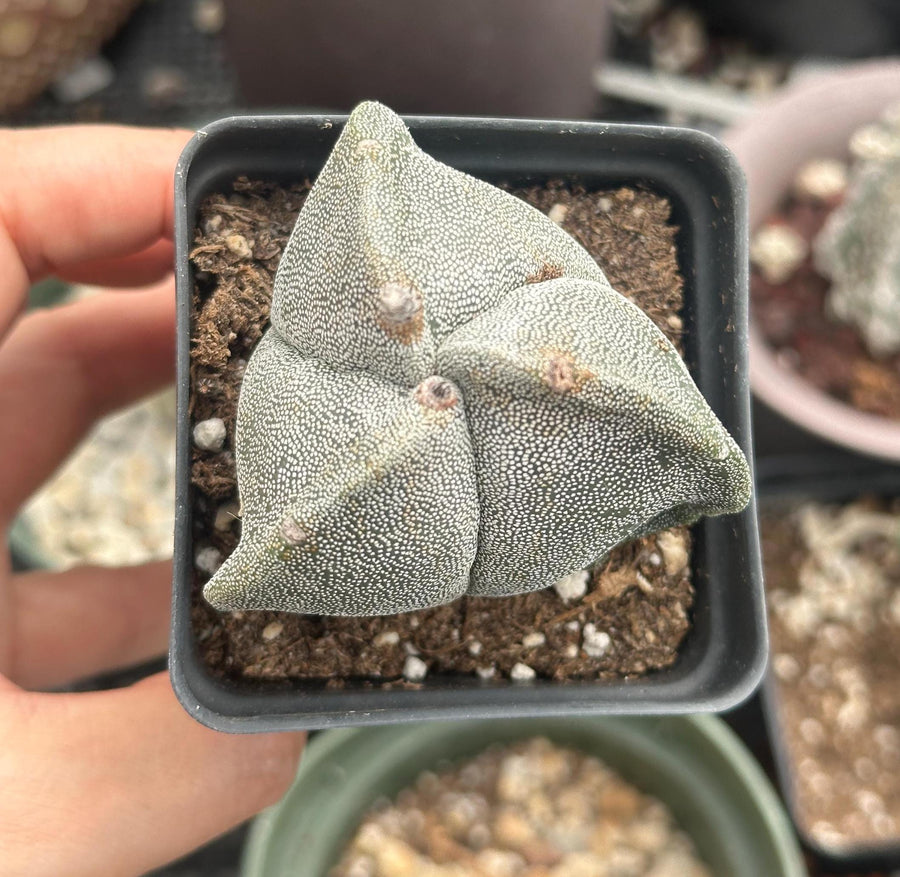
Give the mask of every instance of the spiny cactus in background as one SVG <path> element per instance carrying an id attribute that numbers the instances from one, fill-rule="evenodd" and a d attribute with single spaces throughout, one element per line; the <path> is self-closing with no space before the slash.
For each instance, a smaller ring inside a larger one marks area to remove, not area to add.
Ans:
<path id="1" fill-rule="evenodd" d="M 851 146 L 857 158 L 846 200 L 832 214 L 816 241 L 815 248 L 816 266 L 833 281 L 827 300 L 828 309 L 840 320 L 857 327 L 862 334 L 871 353 L 876 356 L 889 355 L 900 351 L 900 106 L 896 106 L 878 123 L 863 129 L 854 136 Z"/>
<path id="2" fill-rule="evenodd" d="M 298 218 L 276 276 L 270 327 L 250 359 L 240 393 L 236 441 L 236 463 L 242 511 L 242 541 L 205 587 L 206 600 L 219 609 L 268 609 L 339 615 L 387 614 L 436 605 L 470 594 L 499 596 L 544 588 L 632 537 L 710 514 L 737 512 L 750 500 L 750 476 L 745 458 L 696 389 L 679 355 L 643 312 L 614 291 L 587 252 L 550 220 L 514 196 L 439 163 L 418 149 L 399 117 L 378 103 L 364 103 L 351 116 Z"/>

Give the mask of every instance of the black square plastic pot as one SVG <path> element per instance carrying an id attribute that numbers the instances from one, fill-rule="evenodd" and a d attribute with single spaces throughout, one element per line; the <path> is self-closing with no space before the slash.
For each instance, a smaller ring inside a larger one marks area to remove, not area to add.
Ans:
<path id="1" fill-rule="evenodd" d="M 329 154 L 346 117 L 278 116 L 227 118 L 200 131 L 185 149 L 177 168 L 175 217 L 178 307 L 178 435 L 175 564 L 170 666 L 174 689 L 187 710 L 204 724 L 226 731 L 265 731 L 420 720 L 580 714 L 687 713 L 724 710 L 749 696 L 763 675 L 767 650 L 764 602 L 754 502 L 742 514 L 703 520 L 694 527 L 693 576 L 696 592 L 692 628 L 673 667 L 632 681 L 518 682 L 429 675 L 418 690 L 378 690 L 349 682 L 341 691 L 299 681 L 264 687 L 215 679 L 201 663 L 191 625 L 192 533 L 190 487 L 189 365 L 193 279 L 189 256 L 199 204 L 208 193 L 227 190 L 238 175 L 292 182 L 315 176 Z M 683 276 L 686 361 L 702 393 L 749 458 L 751 453 L 747 351 L 747 230 L 744 179 L 730 153 L 713 138 L 696 131 L 660 127 L 483 119 L 414 117 L 406 120 L 418 145 L 438 160 L 492 182 L 533 186 L 559 177 L 595 190 L 625 185 L 644 187 L 671 199 Z"/>
<path id="2" fill-rule="evenodd" d="M 877 496 L 892 498 L 900 496 L 900 468 L 883 463 L 841 453 L 830 452 L 811 456 L 771 458 L 760 461 L 758 487 L 762 503 L 772 500 L 811 501 L 827 503 L 848 502 L 863 496 Z M 900 829 L 894 841 L 861 844 L 839 850 L 821 844 L 810 835 L 799 816 L 799 808 L 794 789 L 792 759 L 788 751 L 780 720 L 777 683 L 771 670 L 766 674 L 760 690 L 760 700 L 777 773 L 778 784 L 802 844 L 831 872 L 860 872 L 874 870 L 891 870 L 900 868 Z"/>

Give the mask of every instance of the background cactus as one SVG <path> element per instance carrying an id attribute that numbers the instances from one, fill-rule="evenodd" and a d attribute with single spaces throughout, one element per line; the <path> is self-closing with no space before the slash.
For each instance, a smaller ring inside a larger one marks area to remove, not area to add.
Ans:
<path id="1" fill-rule="evenodd" d="M 833 281 L 826 304 L 835 317 L 858 328 L 874 356 L 890 355 L 900 351 L 900 105 L 877 123 L 856 133 L 851 146 L 857 158 L 846 201 L 832 213 L 815 243 L 815 265 Z"/>
<path id="2" fill-rule="evenodd" d="M 239 401 L 235 456 L 242 511 L 242 541 L 206 586 L 205 597 L 218 609 L 270 609 L 319 614 L 385 614 L 440 604 L 468 593 L 497 596 L 544 588 L 634 536 L 710 514 L 736 512 L 750 500 L 750 475 L 744 456 L 703 400 L 678 354 L 645 314 L 613 290 L 590 255 L 548 218 L 509 194 L 436 162 L 416 147 L 401 120 L 382 105 L 366 102 L 353 113 L 302 209 L 276 275 L 270 327 L 249 361 Z"/>

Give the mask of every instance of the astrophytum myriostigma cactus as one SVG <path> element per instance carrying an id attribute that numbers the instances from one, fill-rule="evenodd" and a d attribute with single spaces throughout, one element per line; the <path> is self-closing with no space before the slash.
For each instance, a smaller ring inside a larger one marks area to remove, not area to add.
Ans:
<path id="1" fill-rule="evenodd" d="M 858 158 L 845 202 L 833 212 L 815 243 L 815 264 L 833 281 L 827 300 L 828 309 L 840 320 L 857 327 L 873 356 L 886 356 L 900 352 L 900 104 L 877 123 L 857 132 L 851 144 Z"/>
<path id="2" fill-rule="evenodd" d="M 277 271 L 269 328 L 247 365 L 239 401 L 235 452 L 243 522 L 240 544 L 205 587 L 206 600 L 219 609 L 268 609 L 339 615 L 387 614 L 445 603 L 466 594 L 498 596 L 544 588 L 638 534 L 744 508 L 750 496 L 750 474 L 742 453 L 708 407 L 674 348 L 639 309 L 613 290 L 589 254 L 548 218 L 513 196 L 439 163 L 418 149 L 399 117 L 378 103 L 364 103 L 354 111 L 306 201 Z"/>

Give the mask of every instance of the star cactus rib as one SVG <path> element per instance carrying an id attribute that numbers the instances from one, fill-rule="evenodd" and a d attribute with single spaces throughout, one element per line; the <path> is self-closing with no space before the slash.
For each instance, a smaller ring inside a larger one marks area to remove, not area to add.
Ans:
<path id="1" fill-rule="evenodd" d="M 677 352 L 645 314 L 614 290 L 590 255 L 550 219 L 513 196 L 438 162 L 417 148 L 399 116 L 370 101 L 354 110 L 302 209 L 277 272 L 269 328 L 249 360 L 240 394 L 235 446 L 243 529 L 239 546 L 205 586 L 205 598 L 220 610 L 266 609 L 332 615 L 381 615 L 438 605 L 468 594 L 503 596 L 547 587 L 628 539 L 706 515 L 735 513 L 750 501 L 751 480 L 744 455 L 704 401 Z"/>

